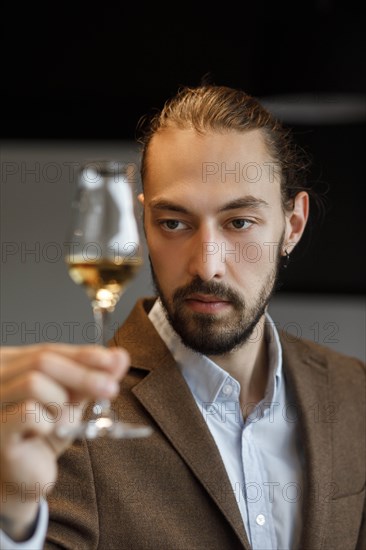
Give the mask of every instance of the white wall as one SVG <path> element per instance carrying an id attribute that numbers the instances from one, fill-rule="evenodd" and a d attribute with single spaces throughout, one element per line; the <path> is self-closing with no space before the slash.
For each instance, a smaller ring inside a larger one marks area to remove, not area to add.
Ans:
<path id="1" fill-rule="evenodd" d="M 70 205 L 75 189 L 75 179 L 73 168 L 85 160 L 107 157 L 138 164 L 138 147 L 132 142 L 2 142 L 1 147 L 1 304 L 0 308 L 2 330 L 1 341 L 3 345 L 29 344 L 41 340 L 71 342 L 93 341 L 93 322 L 90 305 L 85 293 L 71 281 L 61 255 L 69 217 Z M 365 359 L 365 296 L 358 296 L 294 294 L 285 292 L 277 295 L 271 303 L 270 312 L 279 327 L 287 329 L 291 333 L 320 342 L 342 352 Z M 138 297 L 153 294 L 145 248 L 145 264 L 135 280 L 131 283 L 111 319 L 111 330 L 124 320 Z"/>

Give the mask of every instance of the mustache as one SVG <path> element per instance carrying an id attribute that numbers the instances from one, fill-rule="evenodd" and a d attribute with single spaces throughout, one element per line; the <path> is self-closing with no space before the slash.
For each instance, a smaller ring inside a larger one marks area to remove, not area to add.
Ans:
<path id="1" fill-rule="evenodd" d="M 243 298 L 236 292 L 226 285 L 212 281 L 204 282 L 198 276 L 190 283 L 183 287 L 178 288 L 173 295 L 173 302 L 176 303 L 188 298 L 191 294 L 198 293 L 211 295 L 232 302 L 235 307 L 239 308 L 243 308 L 245 305 Z"/>

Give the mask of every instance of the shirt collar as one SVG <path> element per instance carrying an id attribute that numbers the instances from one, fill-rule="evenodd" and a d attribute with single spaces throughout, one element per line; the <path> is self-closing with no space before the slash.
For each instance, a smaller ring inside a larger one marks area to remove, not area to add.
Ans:
<path id="1" fill-rule="evenodd" d="M 230 382 L 238 385 L 238 394 L 240 390 L 240 384 L 217 364 L 206 356 L 192 350 L 183 344 L 179 336 L 173 329 L 166 316 L 159 297 L 150 311 L 148 316 L 160 336 L 171 353 L 194 396 L 203 403 L 215 401 L 224 384 Z M 270 315 L 266 312 L 265 327 L 265 336 L 268 347 L 269 369 L 269 375 L 264 399 L 268 404 L 276 400 L 276 395 L 279 391 L 282 380 L 282 351 L 278 333 L 275 325 Z"/>

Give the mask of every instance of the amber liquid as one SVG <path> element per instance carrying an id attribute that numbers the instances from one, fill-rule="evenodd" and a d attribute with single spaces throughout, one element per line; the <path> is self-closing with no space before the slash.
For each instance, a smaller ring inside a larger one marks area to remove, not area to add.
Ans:
<path id="1" fill-rule="evenodd" d="M 89 297 L 92 301 L 93 305 L 113 311 L 115 306 L 128 283 L 136 275 L 142 264 L 142 258 L 136 257 L 132 259 L 126 258 L 117 263 L 110 260 L 103 259 L 91 262 L 79 261 L 67 261 L 68 265 L 69 275 L 75 283 L 84 286 Z"/>

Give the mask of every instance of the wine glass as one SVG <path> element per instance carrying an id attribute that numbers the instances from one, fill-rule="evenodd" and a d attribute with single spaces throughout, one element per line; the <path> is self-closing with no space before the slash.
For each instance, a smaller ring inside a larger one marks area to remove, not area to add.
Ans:
<path id="1" fill-rule="evenodd" d="M 75 283 L 83 286 L 91 302 L 95 323 L 97 344 L 106 345 L 108 340 L 106 330 L 110 316 L 129 282 L 137 273 L 142 263 L 142 258 L 138 227 L 135 214 L 135 204 L 132 186 L 133 180 L 134 165 L 112 160 L 92 160 L 84 163 L 79 171 L 76 197 L 72 205 L 71 234 L 65 246 L 65 259 L 70 277 Z M 114 419 L 109 399 L 103 399 L 93 405 L 93 417 L 76 428 L 59 427 L 58 436 L 84 437 L 91 439 L 101 437 L 124 438 L 146 437 L 152 432 L 151 428 L 144 425 L 129 424 Z"/>

